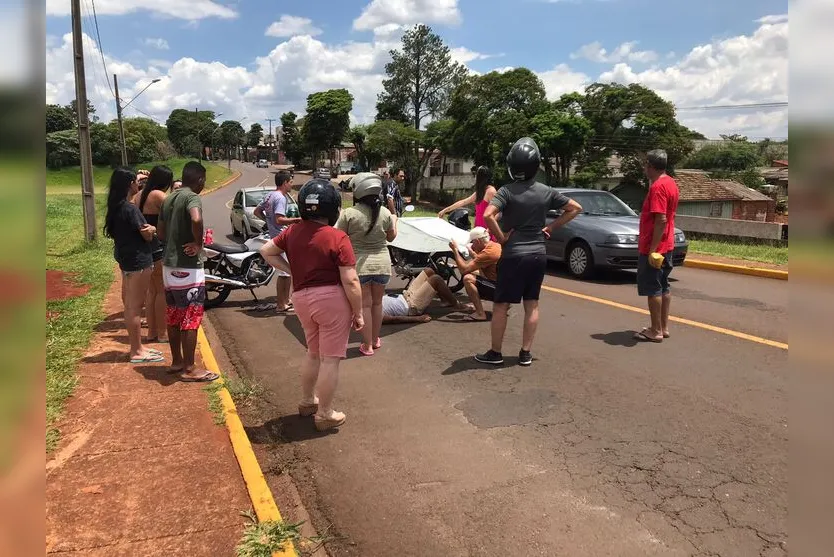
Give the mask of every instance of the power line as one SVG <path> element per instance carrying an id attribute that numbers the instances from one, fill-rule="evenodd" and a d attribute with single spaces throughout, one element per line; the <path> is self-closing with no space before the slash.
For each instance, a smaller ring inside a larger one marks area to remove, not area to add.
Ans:
<path id="1" fill-rule="evenodd" d="M 155 121 L 156 122 L 161 123 L 161 119 L 160 119 L 145 112 L 133 105 L 129 105 L 131 106 L 126 107 L 126 109 L 132 109 L 149 118 Z"/>
<path id="2" fill-rule="evenodd" d="M 104 69 L 105 77 L 107 81 L 108 87 L 110 88 L 111 94 L 115 97 L 115 93 L 111 84 L 105 58 L 101 40 L 95 5 L 95 0 L 90 0 L 92 6 L 93 18 L 95 26 L 96 35 L 98 47 Z"/>
<path id="3" fill-rule="evenodd" d="M 779 108 L 788 107 L 789 102 L 785 101 L 780 102 L 768 102 L 750 103 L 730 105 L 715 105 L 703 106 L 681 107 L 676 107 L 676 110 L 729 110 L 755 108 Z"/>

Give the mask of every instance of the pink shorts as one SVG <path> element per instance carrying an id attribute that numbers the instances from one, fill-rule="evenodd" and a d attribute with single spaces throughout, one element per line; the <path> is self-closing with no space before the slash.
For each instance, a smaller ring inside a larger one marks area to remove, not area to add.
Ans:
<path id="1" fill-rule="evenodd" d="M 345 358 L 352 321 L 352 311 L 342 286 L 322 286 L 302 289 L 294 292 L 292 296 L 295 312 L 301 322 L 304 330 L 308 352 L 325 357 Z"/>

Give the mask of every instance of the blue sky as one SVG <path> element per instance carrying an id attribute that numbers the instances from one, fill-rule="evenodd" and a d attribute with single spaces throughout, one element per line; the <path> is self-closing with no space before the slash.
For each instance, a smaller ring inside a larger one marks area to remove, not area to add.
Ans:
<path id="1" fill-rule="evenodd" d="M 477 73 L 525 65 L 539 74 L 552 98 L 596 80 L 645 83 L 680 106 L 777 101 L 787 100 L 787 0 L 671 0 L 665 3 L 646 0 L 521 0 L 514 2 L 487 0 L 280 0 L 97 0 L 98 23 L 109 74 L 118 71 L 128 97 L 155 77 L 164 78 L 136 101 L 139 109 L 163 120 L 177 105 L 196 104 L 249 122 L 279 115 L 286 110 L 303 111 L 306 95 L 315 90 L 346 86 L 355 95 L 354 120 L 360 122 L 373 119 L 373 102 L 379 88 L 388 49 L 396 46 L 404 26 L 426 22 L 454 49 L 455 57 Z M 71 61 L 64 37 L 70 30 L 67 0 L 47 0 L 47 98 L 59 102 L 72 98 Z M 739 131 L 755 136 L 787 136 L 787 111 L 744 111 L 718 114 L 682 113 L 680 119 L 710 135 Z M 91 38 L 87 50 L 89 95 L 106 118 L 112 101 L 95 41 L 95 27 L 87 16 L 83 28 Z M 90 15 L 92 0 L 82 0 L 85 12 Z M 266 34 L 272 24 L 281 21 L 277 33 Z"/>

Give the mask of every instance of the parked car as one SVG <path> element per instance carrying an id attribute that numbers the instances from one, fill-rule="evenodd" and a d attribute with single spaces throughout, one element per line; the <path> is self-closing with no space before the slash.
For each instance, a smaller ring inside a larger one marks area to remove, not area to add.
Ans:
<path id="1" fill-rule="evenodd" d="M 258 205 L 274 188 L 258 187 L 252 187 L 250 188 L 241 188 L 234 197 L 231 209 L 230 218 L 233 235 L 237 237 L 241 236 L 245 239 L 258 235 L 265 225 L 264 221 L 254 216 L 254 210 Z"/>
<path id="2" fill-rule="evenodd" d="M 265 159 L 261 159 L 257 161 L 256 166 L 258 168 L 268 168 L 269 166 L 269 162 Z"/>
<path id="3" fill-rule="evenodd" d="M 558 188 L 559 192 L 577 201 L 583 207 L 583 212 L 565 226 L 555 230 L 546 244 L 548 258 L 566 262 L 570 274 L 574 277 L 588 279 L 600 268 L 632 269 L 637 268 L 639 228 L 639 216 L 616 196 L 606 191 Z M 677 266 L 683 265 L 688 249 L 688 243 L 683 232 L 676 228 L 673 264 Z M 560 215 L 561 211 L 550 211 L 548 215 L 548 224 Z"/>

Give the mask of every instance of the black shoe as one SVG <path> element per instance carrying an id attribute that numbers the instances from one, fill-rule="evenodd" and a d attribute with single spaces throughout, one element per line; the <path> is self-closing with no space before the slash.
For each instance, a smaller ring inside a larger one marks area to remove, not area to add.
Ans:
<path id="1" fill-rule="evenodd" d="M 529 366 L 533 363 L 533 358 L 530 351 L 520 350 L 518 358 L 518 364 L 522 366 Z"/>
<path id="2" fill-rule="evenodd" d="M 495 365 L 500 365 L 504 363 L 503 357 L 500 352 L 496 352 L 492 350 L 488 350 L 485 354 L 476 354 L 475 358 L 478 362 L 490 364 Z"/>

